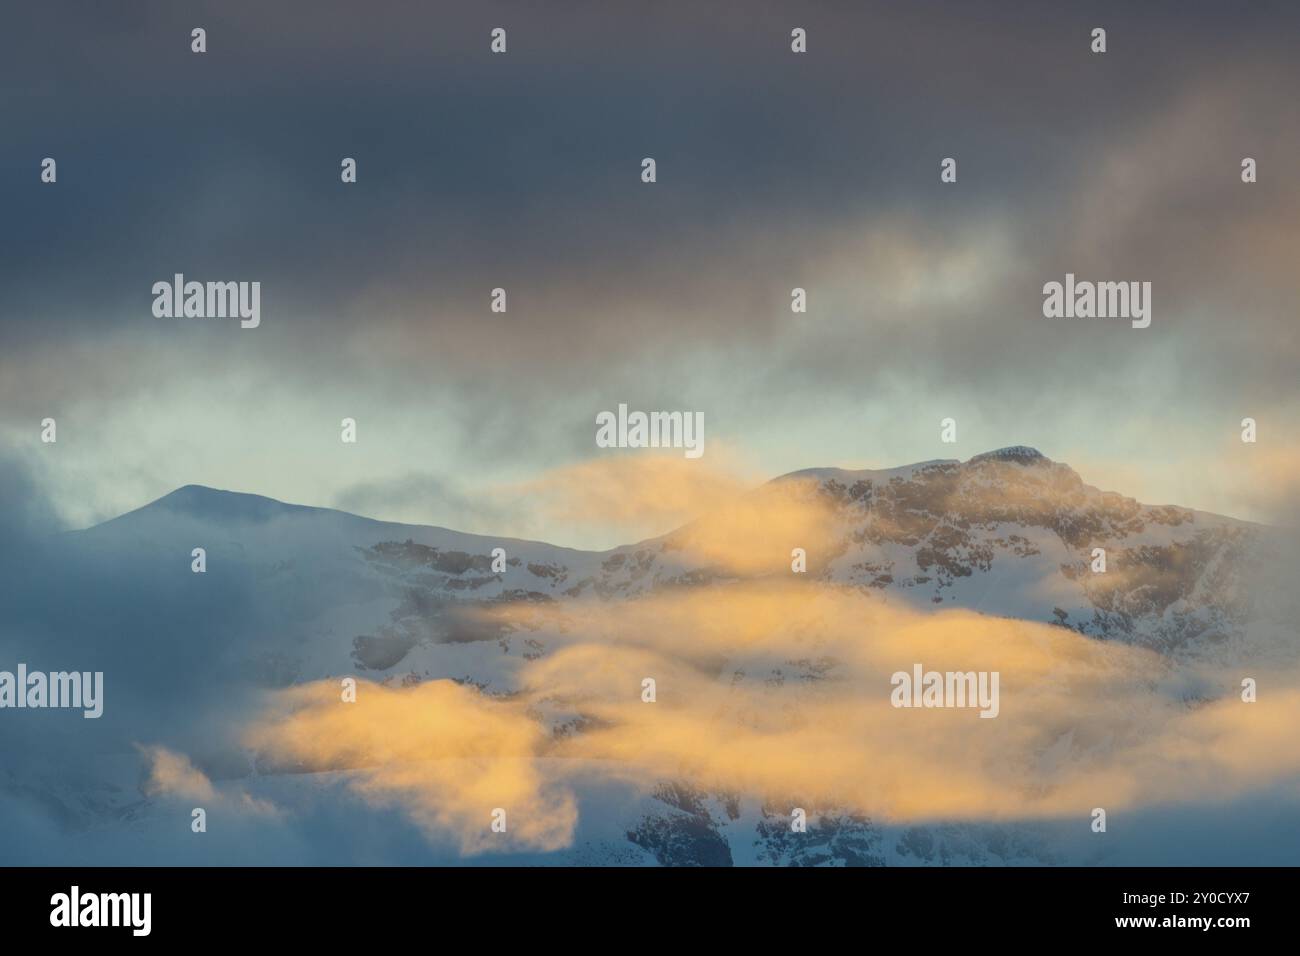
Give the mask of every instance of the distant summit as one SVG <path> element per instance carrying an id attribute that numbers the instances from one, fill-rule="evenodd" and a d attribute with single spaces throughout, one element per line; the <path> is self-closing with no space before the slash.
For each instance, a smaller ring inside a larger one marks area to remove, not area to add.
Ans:
<path id="1" fill-rule="evenodd" d="M 1054 465 L 1058 464 L 1033 447 L 1022 445 L 1013 445 L 978 454 L 964 462 L 957 459 L 935 459 L 882 469 L 846 469 L 834 467 L 809 468 L 782 475 L 776 481 L 795 479 L 834 480 L 851 483 L 860 480 L 872 480 L 886 482 L 893 479 L 910 480 L 917 475 L 933 469 L 959 471 L 966 467 L 987 462 L 1003 462 L 1028 466 L 1033 465 Z"/>
<path id="2" fill-rule="evenodd" d="M 1014 445 L 1001 448 L 977 455 L 968 460 L 967 464 L 975 464 L 980 462 L 994 460 L 1025 464 L 1052 463 L 1050 459 L 1033 447 L 1021 445 Z"/>
<path id="3" fill-rule="evenodd" d="M 200 518 L 262 522 L 289 512 L 306 512 L 322 510 L 306 506 L 290 504 L 260 495 L 222 490 L 200 485 L 191 484 L 182 487 L 144 507 L 169 510 Z"/>
<path id="4" fill-rule="evenodd" d="M 330 510 L 287 503 L 260 495 L 222 490 L 190 483 L 135 510 L 116 517 L 95 527 L 101 528 L 145 521 L 168 520 L 168 516 L 181 516 L 192 519 L 222 523 L 265 523 L 283 515 L 323 513 Z"/>

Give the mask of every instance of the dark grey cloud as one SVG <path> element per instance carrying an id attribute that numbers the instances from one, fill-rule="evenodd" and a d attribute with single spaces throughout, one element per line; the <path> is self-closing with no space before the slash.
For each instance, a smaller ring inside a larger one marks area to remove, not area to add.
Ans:
<path id="1" fill-rule="evenodd" d="M 591 414 L 620 400 L 697 406 L 739 440 L 764 430 L 794 401 L 843 414 L 846 432 L 873 401 L 914 413 L 929 395 L 1003 419 L 1030 404 L 1060 410 L 1093 401 L 1108 416 L 1140 401 L 1189 418 L 1294 402 L 1297 190 L 1284 171 L 1298 145 L 1293 38 L 1300 14 L 1291 4 L 1102 3 L 1083 7 L 984 2 L 661 5 L 633 12 L 600 4 L 355 4 L 137 4 L 128 15 L 62 2 L 23 8 L 5 29 L 3 104 L 9 145 L 0 159 L 0 337 L 0 397 L 9 425 L 85 402 L 104 411 L 197 380 L 218 396 L 271 383 L 304 394 L 340 389 L 397 410 L 425 408 L 460 429 L 453 463 L 550 462 L 588 450 Z M 1042 283 L 1065 274 L 1153 281 L 1157 314 L 1151 330 L 1045 322 L 1039 312 Z M 149 286 L 179 270 L 192 277 L 260 279 L 266 320 L 256 333 L 152 318 Z M 953 263 L 974 258 L 971 290 L 935 297 Z M 793 324 L 786 304 L 792 285 L 810 288 L 810 321 Z M 1235 170 L 1242 154 L 1260 159 L 1261 182 L 1244 187 Z M 35 164 L 47 154 L 60 160 L 58 186 L 39 184 Z M 508 27 L 511 53 L 492 57 L 486 31 Z M 938 159 L 959 158 L 959 186 L 938 183 Z M 509 289 L 509 316 L 487 312 L 488 289 Z M 810 54 L 788 53 L 790 26 L 809 29 Z M 361 182 L 341 186 L 338 160 L 357 157 Z M 206 26 L 211 52 L 190 54 L 188 30 Z M 657 158 L 660 182 L 641 187 L 638 161 Z M 1109 30 L 1109 53 L 1088 53 L 1088 30 Z"/>
<path id="2" fill-rule="evenodd" d="M 12 142 L 0 180 L 17 228 L 5 232 L 6 308 L 15 335 L 111 335 L 148 319 L 148 284 L 171 271 L 260 276 L 269 304 L 298 327 L 395 320 L 354 301 L 368 286 L 387 286 L 434 312 L 478 308 L 490 278 L 517 288 L 520 307 L 562 291 L 573 319 L 543 313 L 558 332 L 589 329 L 611 301 L 647 301 L 679 332 L 672 315 L 725 312 L 697 271 L 739 284 L 780 259 L 800 259 L 800 243 L 836 226 L 903 211 L 938 224 L 1039 208 L 1066 202 L 1081 172 L 1159 115 L 1190 85 L 1246 63 L 1289 63 L 1279 24 L 1297 16 L 1284 6 L 1229 20 L 1202 6 L 1105 6 L 1063 16 L 1012 4 L 721 6 L 706 13 L 673 3 L 631 16 L 596 5 L 386 5 L 364 13 L 347 4 L 144 6 L 124 23 L 97 13 L 74 29 L 55 3 L 20 16 L 10 30 Z M 1295 111 L 1263 72 L 1258 87 L 1242 90 L 1250 128 L 1267 134 Z M 964 177 L 959 191 L 936 189 L 936 159 L 959 153 Z M 501 22 L 514 30 L 512 53 L 496 59 L 486 52 L 486 24 Z M 1103 60 L 1086 53 L 1086 30 L 1100 17 L 1108 23 L 1113 50 Z M 736 243 L 752 233 L 774 235 L 782 247 L 755 264 Z M 810 29 L 814 53 L 802 60 L 788 54 L 788 25 L 796 21 Z M 654 190 L 634 188 L 639 158 L 652 154 L 661 162 L 661 181 Z M 60 158 L 61 181 L 55 190 L 37 183 L 34 164 L 45 154 Z M 338 158 L 357 156 L 363 181 L 354 190 L 339 187 Z M 205 22 L 212 51 L 201 57 L 188 53 L 188 28 Z M 666 276 L 698 303 L 656 297 Z M 726 334 L 744 336 L 742 316 L 724 322 Z"/>

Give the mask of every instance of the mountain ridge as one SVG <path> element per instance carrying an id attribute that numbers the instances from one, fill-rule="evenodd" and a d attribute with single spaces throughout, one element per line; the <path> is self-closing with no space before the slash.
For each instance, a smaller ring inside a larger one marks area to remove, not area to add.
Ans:
<path id="1" fill-rule="evenodd" d="M 640 717 L 639 680 L 655 673 L 668 708 L 682 703 L 681 687 L 721 688 L 719 700 L 763 703 L 783 695 L 811 706 L 864 676 L 860 660 L 880 658 L 882 700 L 890 669 L 940 659 L 951 636 L 984 628 L 988 641 L 958 643 L 955 660 L 964 668 L 1005 646 L 1074 648 L 1080 654 L 1152 662 L 1150 701 L 1190 709 L 1225 692 L 1202 672 L 1264 648 L 1283 656 L 1300 611 L 1286 604 L 1260 629 L 1252 595 L 1267 569 L 1289 567 L 1255 548 L 1270 543 L 1265 527 L 1176 506 L 1153 506 L 1087 485 L 1072 469 L 1027 446 L 1008 446 L 962 460 L 936 460 L 888 469 L 804 469 L 720 501 L 717 511 L 660 537 L 599 552 L 407 524 L 192 484 L 65 540 L 78 560 L 66 564 L 127 593 L 150 617 L 120 639 L 142 661 L 170 661 L 180 651 L 195 655 L 191 671 L 221 687 L 220 704 L 348 676 L 396 691 L 432 684 L 440 699 L 514 703 L 545 687 L 530 706 L 543 753 L 608 732 L 599 701 L 573 698 L 588 654 L 636 661 L 625 685 Z M 662 863 L 779 862 L 913 863 L 1059 860 L 1060 849 L 1027 828 L 895 825 L 832 804 L 808 810 L 816 843 L 791 842 L 786 811 L 756 791 L 743 797 L 690 786 L 664 771 L 653 787 L 586 814 L 572 858 L 638 859 Z M 309 763 L 158 732 L 154 713 L 143 713 L 127 739 L 158 739 L 191 753 L 199 769 L 259 795 L 306 806 L 357 769 L 346 761 Z M 57 782 L 50 791 L 91 820 L 140 812 L 162 821 L 168 805 L 151 797 L 137 809 L 129 782 L 111 793 L 86 795 Z M 1047 728 L 1027 758 L 1046 767 L 1066 752 L 1086 758 L 1111 725 L 1069 720 Z M 924 629 L 885 631 L 882 622 L 924 622 Z M 1084 680 L 1074 651 L 1059 660 Z M 660 643 L 662 657 L 642 658 L 649 640 Z M 190 563 L 198 547 L 205 549 L 203 574 Z M 913 637 L 927 641 L 923 656 L 914 656 Z M 93 615 L 115 628 L 116 614 Z M 1147 695 L 1131 724 L 1144 719 Z"/>
<path id="2" fill-rule="evenodd" d="M 87 532 L 129 519 L 160 511 L 168 511 L 199 518 L 264 522 L 281 514 L 319 515 L 328 514 L 389 526 L 431 530 L 478 538 L 541 545 L 592 554 L 606 554 L 658 540 L 681 531 L 679 527 L 641 541 L 628 542 L 601 550 L 574 548 L 545 541 L 491 533 L 466 532 L 438 524 L 382 519 L 333 507 L 290 502 L 254 492 L 235 491 L 189 482 L 139 507 L 74 532 Z M 1085 483 L 1075 470 L 1066 463 L 1053 460 L 1031 445 L 1010 445 L 974 455 L 967 459 L 933 459 L 884 468 L 845 468 L 837 466 L 821 466 L 795 470 L 774 477 L 750 490 L 799 480 L 834 481 L 840 482 L 909 480 L 917 474 L 932 469 L 954 468 L 963 469 L 986 464 L 1010 464 L 1028 468 L 1056 469 L 1077 479 L 1080 485 L 1104 495 L 1112 495 L 1152 508 L 1176 508 L 1193 514 L 1258 528 L 1272 527 L 1257 522 L 1181 505 L 1145 503 L 1118 492 L 1105 491 Z"/>

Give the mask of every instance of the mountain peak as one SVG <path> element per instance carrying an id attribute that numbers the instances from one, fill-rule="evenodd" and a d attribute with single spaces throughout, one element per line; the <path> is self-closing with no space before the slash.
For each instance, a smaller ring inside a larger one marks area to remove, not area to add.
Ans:
<path id="1" fill-rule="evenodd" d="M 861 479 L 886 481 L 896 478 L 908 480 L 931 469 L 940 468 L 957 469 L 964 465 L 977 465 L 984 462 L 1004 462 L 1028 466 L 1057 464 L 1034 447 L 1022 445 L 1012 445 L 975 455 L 965 462 L 955 459 L 936 459 L 883 469 L 860 469 L 852 470 L 833 467 L 825 467 L 804 469 L 780 476 L 777 481 L 789 479 L 814 479 L 820 481 L 831 479 L 850 482 Z"/>
<path id="2" fill-rule="evenodd" d="M 187 484 L 143 507 L 140 511 L 163 510 L 198 518 L 258 522 L 266 521 L 284 513 L 316 511 L 320 509 L 286 503 L 260 495 L 224 490 L 196 484 Z"/>
<path id="3" fill-rule="evenodd" d="M 1023 445 L 1014 445 L 997 449 L 977 455 L 968 460 L 967 464 L 974 464 L 986 461 L 1003 461 L 1026 465 L 1033 464 L 1050 464 L 1052 461 L 1035 448 Z"/>

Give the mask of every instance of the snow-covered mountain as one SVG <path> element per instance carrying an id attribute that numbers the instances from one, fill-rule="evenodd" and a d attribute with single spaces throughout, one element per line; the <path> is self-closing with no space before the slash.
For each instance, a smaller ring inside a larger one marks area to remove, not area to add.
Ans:
<path id="1" fill-rule="evenodd" d="M 967 461 L 937 460 L 886 470 L 811 469 L 785 475 L 755 493 L 751 520 L 762 523 L 766 505 L 781 509 L 791 500 L 828 510 L 834 521 L 807 528 L 817 540 L 790 539 L 807 552 L 811 578 L 899 597 L 918 606 L 957 607 L 1070 627 L 1086 635 L 1176 652 L 1232 639 L 1244 625 L 1247 595 L 1241 579 L 1269 528 L 1176 506 L 1152 506 L 1086 485 L 1072 469 L 1022 445 L 975 456 Z M 589 552 L 534 542 L 377 521 L 341 512 L 189 485 L 129 514 L 76 534 L 89 550 L 171 552 L 187 561 L 191 547 L 205 546 L 213 573 L 231 559 L 294 610 L 293 620 L 308 625 L 298 612 L 345 604 L 357 608 L 355 635 L 331 613 L 333 640 L 313 631 L 298 678 L 353 665 L 382 674 L 398 671 L 416 647 L 498 640 L 503 634 L 472 633 L 455 608 L 501 602 L 559 602 L 590 596 L 612 601 L 668 589 L 790 572 L 790 547 L 776 548 L 740 569 L 691 547 L 697 525 L 604 552 Z M 493 549 L 505 550 L 505 571 L 493 572 Z M 1104 549 L 1105 573 L 1094 573 L 1095 549 Z M 301 608 L 325 596 L 327 605 Z"/>
<path id="2" fill-rule="evenodd" d="M 727 515 L 707 515 L 664 536 L 600 552 L 395 523 L 192 485 L 96 527 L 66 535 L 64 544 L 90 566 L 131 567 L 169 590 L 170 620 L 221 619 L 221 602 L 198 597 L 199 588 L 230 589 L 244 604 L 240 618 L 201 651 L 206 675 L 233 693 L 271 690 L 350 675 L 397 688 L 445 678 L 503 700 L 517 694 L 529 666 L 568 646 L 575 627 L 567 609 L 602 607 L 615 622 L 624 603 L 745 584 L 801 582 L 924 614 L 954 608 L 1073 630 L 1087 639 L 1151 650 L 1174 661 L 1220 657 L 1245 642 L 1254 609 L 1252 587 L 1274 560 L 1275 532 L 1259 525 L 1173 506 L 1152 506 L 1086 485 L 1071 468 L 1018 445 L 960 461 L 933 461 L 887 470 L 810 469 L 781 477 L 737 500 Z M 646 788 L 611 779 L 580 792 L 581 819 L 574 844 L 532 862 L 854 864 L 1050 862 L 1083 858 L 1032 825 L 954 824 L 884 827 L 842 807 L 813 810 L 807 839 L 792 840 L 787 813 L 762 794 L 705 791 L 666 777 Z M 305 786 L 318 798 L 346 768 L 289 765 L 212 738 L 206 748 L 189 735 L 184 747 L 212 780 L 246 779 L 258 798 L 293 805 Z M 79 827 L 146 826 L 154 803 L 117 782 L 111 796 L 56 797 Z M 830 658 L 775 661 L 735 654 L 713 665 L 718 681 L 759 685 L 834 677 Z M 556 738 L 583 733 L 593 720 L 580 706 L 557 700 L 531 709 Z M 206 573 L 190 573 L 194 548 L 206 551 Z M 9 780 L 9 791 L 41 789 L 33 780 Z M 167 742 L 165 727 L 150 739 Z"/>

